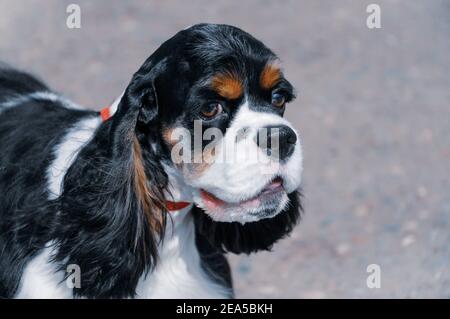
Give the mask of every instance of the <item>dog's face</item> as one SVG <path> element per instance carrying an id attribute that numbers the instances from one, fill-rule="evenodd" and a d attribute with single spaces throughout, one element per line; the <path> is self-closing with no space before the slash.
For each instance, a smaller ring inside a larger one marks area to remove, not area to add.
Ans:
<path id="1" fill-rule="evenodd" d="M 144 66 L 161 69 L 153 82 L 158 108 L 158 120 L 165 157 L 189 186 L 196 205 L 202 208 L 214 221 L 247 223 L 273 217 L 285 209 L 289 202 L 288 195 L 298 188 L 301 180 L 302 154 L 298 133 L 283 116 L 288 103 L 294 99 L 293 87 L 285 78 L 278 64 L 277 57 L 259 41 L 240 29 L 223 25 L 197 25 L 179 33 L 160 47 Z"/>

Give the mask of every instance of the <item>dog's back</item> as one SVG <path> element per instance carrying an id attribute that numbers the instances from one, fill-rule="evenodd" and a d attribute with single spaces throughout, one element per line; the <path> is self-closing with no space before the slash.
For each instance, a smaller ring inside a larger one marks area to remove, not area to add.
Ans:
<path id="1" fill-rule="evenodd" d="M 0 231 L 0 298 L 8 298 L 13 296 L 17 288 L 25 264 L 45 245 L 52 233 L 56 210 L 52 205 L 50 198 L 47 175 L 49 166 L 55 156 L 53 148 L 71 126 L 82 118 L 93 114 L 94 112 L 77 109 L 62 98 L 52 92 L 41 82 L 28 74 L 11 69 L 0 69 Z"/>

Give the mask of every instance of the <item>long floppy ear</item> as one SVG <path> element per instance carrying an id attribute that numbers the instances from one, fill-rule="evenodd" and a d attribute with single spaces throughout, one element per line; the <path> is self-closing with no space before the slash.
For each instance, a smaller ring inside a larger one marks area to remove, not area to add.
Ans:
<path id="1" fill-rule="evenodd" d="M 243 225 L 237 222 L 228 223 L 226 222 L 217 222 L 213 220 L 199 208 L 194 208 L 194 215 L 197 234 L 207 240 L 210 244 L 223 252 L 242 253 L 249 254 L 261 250 L 270 250 L 275 242 L 288 235 L 299 220 L 302 209 L 299 192 L 295 191 L 289 195 L 290 202 L 288 207 L 273 218 L 265 219 L 255 222 L 247 223 Z"/>
<path id="2" fill-rule="evenodd" d="M 65 271 L 68 264 L 77 264 L 81 271 L 81 287 L 73 289 L 75 296 L 110 298 L 133 297 L 140 277 L 153 268 L 156 262 L 158 241 L 164 236 L 166 210 L 164 206 L 163 190 L 167 182 L 167 177 L 151 148 L 148 140 L 137 128 L 138 124 L 148 124 L 157 117 L 158 109 L 154 80 L 163 69 L 157 67 L 138 71 L 127 88 L 114 116 L 99 127 L 93 139 L 81 151 L 65 176 L 62 194 L 59 199 L 60 209 L 58 225 L 62 225 L 56 232 L 56 240 L 55 245 L 58 249 L 53 259 L 60 263 L 60 268 Z"/>

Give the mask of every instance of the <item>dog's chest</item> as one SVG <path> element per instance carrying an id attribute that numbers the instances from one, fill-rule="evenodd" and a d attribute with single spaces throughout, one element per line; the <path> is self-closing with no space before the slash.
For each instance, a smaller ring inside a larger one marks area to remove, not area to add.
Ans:
<path id="1" fill-rule="evenodd" d="M 195 230 L 191 215 L 174 216 L 173 226 L 168 227 L 164 243 L 160 249 L 160 256 L 156 268 L 146 276 L 142 276 L 136 289 L 136 298 L 226 298 L 231 295 L 228 289 L 215 283 L 205 272 L 201 265 L 200 258 L 195 242 Z M 21 286 L 15 298 L 71 298 L 73 294 L 64 281 L 64 273 L 56 270 L 56 265 L 50 261 L 52 253 L 51 247 L 47 247 L 31 261 L 26 267 L 23 274 Z"/>
<path id="2" fill-rule="evenodd" d="M 167 230 L 165 239 L 160 251 L 160 259 L 155 269 L 146 277 L 143 276 L 139 282 L 137 289 L 137 298 L 226 298 L 230 295 L 230 291 L 226 288 L 217 284 L 207 275 L 202 267 L 199 254 L 195 242 L 195 230 L 191 215 L 186 216 L 178 216 L 174 217 L 174 225 Z"/>

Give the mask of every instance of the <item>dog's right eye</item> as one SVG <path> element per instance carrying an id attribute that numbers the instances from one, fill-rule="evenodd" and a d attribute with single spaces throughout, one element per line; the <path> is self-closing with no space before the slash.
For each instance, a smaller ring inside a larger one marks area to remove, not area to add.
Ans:
<path id="1" fill-rule="evenodd" d="M 205 105 L 202 107 L 201 112 L 202 117 L 206 119 L 211 119 L 215 117 L 223 112 L 223 107 L 221 103 L 219 102 L 214 102 Z"/>
<path id="2" fill-rule="evenodd" d="M 283 108 L 285 104 L 286 100 L 286 99 L 285 95 L 279 92 L 273 92 L 272 95 L 272 102 L 271 100 L 272 105 L 278 108 Z"/>

